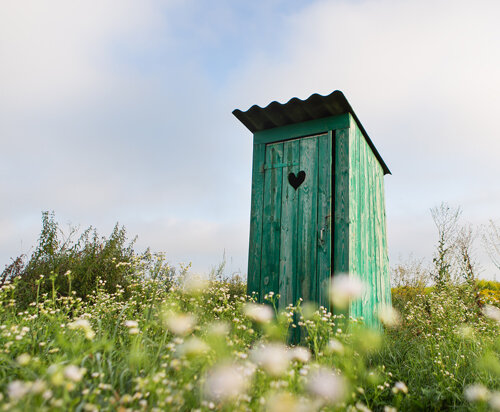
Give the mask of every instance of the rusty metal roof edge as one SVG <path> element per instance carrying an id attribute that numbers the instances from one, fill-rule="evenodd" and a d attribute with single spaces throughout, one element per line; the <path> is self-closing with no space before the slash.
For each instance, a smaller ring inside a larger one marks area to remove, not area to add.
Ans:
<path id="1" fill-rule="evenodd" d="M 257 112 L 263 115 L 266 112 L 273 109 L 283 111 L 286 107 L 288 105 L 300 104 L 305 105 L 318 98 L 324 101 L 328 101 L 337 100 L 345 111 L 344 113 L 349 112 L 353 117 L 364 136 L 368 144 L 381 165 L 384 172 L 384 174 L 392 174 L 357 116 L 342 91 L 336 90 L 328 95 L 321 95 L 317 93 L 310 95 L 307 99 L 303 100 L 296 97 L 291 98 L 285 103 L 280 103 L 276 101 L 273 101 L 264 107 L 258 105 L 254 105 L 244 112 L 238 109 L 233 110 L 232 113 L 245 127 L 253 133 L 263 130 L 270 129 L 276 127 L 280 127 L 294 123 L 289 123 L 268 127 L 258 128 L 255 124 L 251 122 L 249 114 Z M 317 117 L 317 118 L 326 117 L 326 116 Z"/>

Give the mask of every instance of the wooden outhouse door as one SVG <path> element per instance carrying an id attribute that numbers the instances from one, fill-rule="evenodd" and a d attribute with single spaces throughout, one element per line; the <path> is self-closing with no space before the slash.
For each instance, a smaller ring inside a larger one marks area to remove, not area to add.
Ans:
<path id="1" fill-rule="evenodd" d="M 261 290 L 264 295 L 273 292 L 280 295 L 279 307 L 283 308 L 291 303 L 295 305 L 299 298 L 329 307 L 327 296 L 331 272 L 332 170 L 332 133 L 318 135 L 275 143 L 267 144 L 265 152 L 262 222 Z"/>

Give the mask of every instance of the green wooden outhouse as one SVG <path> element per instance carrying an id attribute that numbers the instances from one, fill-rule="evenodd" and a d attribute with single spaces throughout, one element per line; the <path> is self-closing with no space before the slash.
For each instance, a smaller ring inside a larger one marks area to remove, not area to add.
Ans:
<path id="1" fill-rule="evenodd" d="M 356 317 L 363 316 L 367 324 L 375 324 L 377 306 L 391 302 L 386 234 L 386 225 L 383 176 L 391 173 L 342 92 L 335 91 L 327 96 L 314 94 L 305 100 L 294 98 L 283 104 L 274 101 L 264 108 L 255 105 L 246 111 L 234 110 L 233 114 L 253 133 L 253 159 L 248 277 L 248 293 L 257 293 L 261 302 L 270 291 L 280 295 L 279 308 L 296 303 L 299 298 L 317 303 L 331 310 L 328 294 L 331 277 L 341 273 L 357 274 L 366 284 L 363 299 L 351 304 L 350 315 Z"/>

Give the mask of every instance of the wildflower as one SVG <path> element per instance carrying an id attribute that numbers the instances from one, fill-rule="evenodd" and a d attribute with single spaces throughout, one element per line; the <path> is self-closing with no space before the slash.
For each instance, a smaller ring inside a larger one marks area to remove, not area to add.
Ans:
<path id="1" fill-rule="evenodd" d="M 128 328 L 138 328 L 138 322 L 134 320 L 126 320 L 124 323 L 124 325 Z"/>
<path id="2" fill-rule="evenodd" d="M 195 322 L 194 317 L 188 314 L 179 314 L 170 312 L 166 315 L 164 321 L 167 328 L 173 333 L 177 335 L 185 335 L 191 331 L 194 326 Z"/>
<path id="3" fill-rule="evenodd" d="M 276 343 L 272 344 L 264 345 L 254 349 L 251 354 L 251 359 L 256 362 L 259 366 L 272 376 L 280 376 L 285 372 L 289 365 L 289 358 L 287 354 L 285 346 L 281 344 Z"/>
<path id="4" fill-rule="evenodd" d="M 40 379 L 37 379 L 31 383 L 30 392 L 35 394 L 39 394 L 45 391 L 46 387 L 46 382 Z"/>
<path id="5" fill-rule="evenodd" d="M 358 401 L 355 406 L 358 411 L 365 412 L 371 412 L 371 408 L 370 410 L 364 403 Z"/>
<path id="6" fill-rule="evenodd" d="M 250 380 L 253 376 L 256 371 L 257 368 L 253 362 L 247 361 L 242 366 L 238 368 L 240 373 L 247 379 Z"/>
<path id="7" fill-rule="evenodd" d="M 186 292 L 190 294 L 195 295 L 200 293 L 207 288 L 208 284 L 208 279 L 204 278 L 199 275 L 193 275 L 188 278 L 185 281 L 183 286 L 184 286 L 185 293 Z"/>
<path id="8" fill-rule="evenodd" d="M 394 327 L 398 326 L 401 322 L 401 318 L 399 312 L 389 305 L 383 305 L 380 309 L 379 307 L 378 316 L 379 320 L 387 327 Z"/>
<path id="9" fill-rule="evenodd" d="M 350 301 L 359 299 L 362 295 L 364 288 L 362 281 L 357 277 L 353 275 L 340 274 L 333 277 L 330 293 L 330 298 L 334 306 L 341 309 L 348 307 Z"/>
<path id="10" fill-rule="evenodd" d="M 63 385 L 65 380 L 63 374 L 58 365 L 54 364 L 47 369 L 48 374 L 51 375 L 51 383 L 56 386 L 60 386 Z"/>
<path id="11" fill-rule="evenodd" d="M 328 344 L 328 351 L 331 351 L 329 352 L 340 354 L 340 355 L 344 353 L 344 347 L 341 342 L 335 339 L 330 339 L 329 343 Z"/>
<path id="12" fill-rule="evenodd" d="M 397 412 L 397 409 L 395 407 L 389 406 L 385 405 L 387 406 L 384 406 L 384 412 Z"/>
<path id="13" fill-rule="evenodd" d="M 303 412 L 311 410 L 311 405 L 307 405 L 304 400 L 305 399 L 300 399 L 288 392 L 282 392 L 273 394 L 267 399 L 266 406 L 266 410 L 270 412 Z"/>
<path id="14" fill-rule="evenodd" d="M 246 391 L 248 384 L 246 379 L 236 367 L 231 365 L 222 365 L 215 368 L 208 374 L 204 387 L 204 392 L 208 398 L 214 400 L 227 401 L 233 399 L 242 394 Z"/>
<path id="15" fill-rule="evenodd" d="M 489 404 L 490 408 L 494 411 L 500 411 L 500 392 L 497 391 L 492 393 L 489 400 Z"/>
<path id="16" fill-rule="evenodd" d="M 25 353 L 24 353 L 20 355 L 19 355 L 16 360 L 17 362 L 20 366 L 24 366 L 28 365 L 31 360 L 31 356 L 29 354 Z"/>
<path id="17" fill-rule="evenodd" d="M 29 391 L 31 386 L 27 383 L 22 381 L 16 380 L 9 383 L 7 391 L 11 399 L 18 400 L 25 396 Z"/>
<path id="18" fill-rule="evenodd" d="M 310 351 L 306 348 L 298 346 L 291 349 L 289 353 L 291 360 L 295 360 L 303 363 L 307 363 L 310 359 L 311 355 Z"/>
<path id="19" fill-rule="evenodd" d="M 274 312 L 272 308 L 268 305 L 249 303 L 244 306 L 244 312 L 247 317 L 254 321 L 258 323 L 266 323 L 272 320 L 274 316 Z"/>
<path id="20" fill-rule="evenodd" d="M 460 336 L 465 339 L 473 339 L 474 335 L 474 331 L 472 327 L 466 325 L 462 325 L 457 328 L 456 333 Z"/>
<path id="21" fill-rule="evenodd" d="M 136 335 L 140 333 L 140 330 L 137 328 L 129 328 L 129 330 L 128 331 L 130 335 Z"/>
<path id="22" fill-rule="evenodd" d="M 396 394 L 400 392 L 406 394 L 408 393 L 408 389 L 405 383 L 399 381 L 395 383 L 393 389 L 392 387 L 392 391 L 395 395 Z"/>
<path id="23" fill-rule="evenodd" d="M 192 356 L 198 356 L 204 354 L 209 351 L 210 347 L 206 343 L 200 339 L 196 337 L 192 337 L 179 347 L 179 352 L 181 355 Z"/>
<path id="24" fill-rule="evenodd" d="M 483 315 L 495 321 L 500 324 L 500 309 L 492 305 L 485 305 L 482 310 Z"/>
<path id="25" fill-rule="evenodd" d="M 337 375 L 331 370 L 324 368 L 318 370 L 311 373 L 307 382 L 307 386 L 306 387 L 309 393 L 320 398 L 324 401 L 328 403 L 336 404 L 343 400 L 346 392 L 346 386 L 344 380 L 341 376 Z"/>
<path id="26" fill-rule="evenodd" d="M 81 330 L 84 332 L 85 336 L 88 340 L 92 340 L 95 336 L 95 333 L 92 328 L 88 320 L 80 318 L 68 324 L 68 328 L 72 330 Z"/>
<path id="27" fill-rule="evenodd" d="M 74 382 L 80 382 L 83 377 L 86 371 L 86 369 L 84 368 L 80 368 L 74 365 L 68 365 L 64 370 L 64 376 L 68 379 Z"/>
<path id="28" fill-rule="evenodd" d="M 230 329 L 229 325 L 225 322 L 215 322 L 211 324 L 210 323 L 208 330 L 209 334 L 216 336 L 225 336 L 229 333 Z"/>
<path id="29" fill-rule="evenodd" d="M 489 392 L 487 388 L 481 384 L 474 384 L 465 388 L 464 393 L 465 398 L 470 402 L 476 402 L 485 401 L 487 400 L 489 396 Z"/>

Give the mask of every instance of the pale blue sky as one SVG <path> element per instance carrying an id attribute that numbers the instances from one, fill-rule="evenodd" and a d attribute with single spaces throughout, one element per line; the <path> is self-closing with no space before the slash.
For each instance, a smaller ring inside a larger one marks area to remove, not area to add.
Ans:
<path id="1" fill-rule="evenodd" d="M 343 90 L 394 175 L 385 177 L 390 255 L 392 264 L 410 254 L 430 258 L 436 239 L 429 208 L 443 201 L 463 207 L 463 219 L 480 226 L 490 219 L 500 221 L 500 142 L 496 119 L 500 105 L 500 30 L 497 20 L 500 8 L 497 1 L 267 1 L 263 2 L 182 0 L 162 1 L 6 1 L 0 7 L 0 263 L 9 263 L 9 257 L 28 252 L 39 234 L 41 210 L 54 210 L 59 222 L 94 226 L 107 235 L 116 221 L 126 226 L 131 236 L 138 235 L 137 249 L 148 246 L 166 253 L 172 263 L 192 261 L 194 270 L 205 273 L 227 253 L 230 271 L 246 271 L 250 197 L 251 135 L 230 113 L 235 108 L 246 109 L 253 104 L 266 105 L 273 100 L 284 102 L 293 97 L 306 98 L 315 91 L 324 95 L 336 89 Z M 487 256 L 479 255 L 486 278 L 496 276 Z"/>

